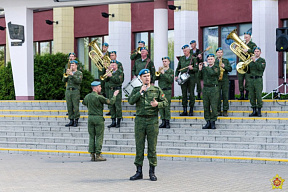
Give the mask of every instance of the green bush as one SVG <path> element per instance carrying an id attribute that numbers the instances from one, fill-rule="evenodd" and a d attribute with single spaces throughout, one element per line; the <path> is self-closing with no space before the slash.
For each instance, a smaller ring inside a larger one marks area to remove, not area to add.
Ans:
<path id="1" fill-rule="evenodd" d="M 62 80 L 64 69 L 67 62 L 67 55 L 62 53 L 53 54 L 36 55 L 34 59 L 34 84 L 35 100 L 60 100 L 65 99 L 65 84 Z M 0 100 L 11 100 L 15 99 L 14 87 L 12 74 L 11 63 L 8 63 L 7 67 L 1 67 L 0 70 L 1 79 L 0 82 Z M 90 72 L 86 70 L 82 70 L 83 74 L 83 78 L 81 86 L 81 99 L 85 98 L 85 95 L 92 91 L 90 85 L 94 78 L 93 77 Z"/>

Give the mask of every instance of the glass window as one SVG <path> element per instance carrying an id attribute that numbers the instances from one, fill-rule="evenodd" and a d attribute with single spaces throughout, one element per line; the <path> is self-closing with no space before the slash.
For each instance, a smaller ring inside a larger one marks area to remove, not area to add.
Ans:
<path id="1" fill-rule="evenodd" d="M 7 46 L 3 45 L 4 46 L 0 45 L 0 67 L 4 66 L 6 62 L 5 59 L 5 51 L 6 47 Z"/>
<path id="2" fill-rule="evenodd" d="M 168 55 L 171 60 L 170 64 L 170 68 L 174 69 L 174 30 L 169 30 L 168 33 Z"/>
<path id="3" fill-rule="evenodd" d="M 252 35 L 250 36 L 252 37 L 253 34 L 252 33 L 252 24 L 250 23 L 248 24 L 243 24 L 239 25 L 239 36 L 243 41 L 244 39 L 244 32 L 250 32 Z M 251 41 L 253 41 L 252 38 L 251 38 Z"/>
<path id="4" fill-rule="evenodd" d="M 150 50 L 148 46 L 148 48 L 150 56 L 150 58 L 153 62 L 154 60 L 154 33 L 151 32 L 150 35 L 150 42 L 151 46 L 150 44 Z"/>
<path id="5" fill-rule="evenodd" d="M 143 41 L 145 42 L 145 46 L 148 47 L 149 50 L 149 41 L 148 36 L 149 38 L 149 33 L 147 32 L 142 32 L 140 33 L 136 33 L 135 36 L 135 48 L 139 47 L 138 46 L 138 41 L 142 40 Z"/>
<path id="6" fill-rule="evenodd" d="M 109 45 L 109 36 L 104 36 L 104 42 L 108 43 Z"/>
<path id="7" fill-rule="evenodd" d="M 88 37 L 86 38 L 78 38 L 77 41 L 78 57 L 79 60 L 82 64 L 84 68 L 84 69 L 89 70 L 89 55 L 88 57 L 89 49 L 88 45 L 89 43 L 89 39 Z"/>
<path id="8" fill-rule="evenodd" d="M 46 54 L 50 54 L 51 53 L 50 50 L 50 42 L 40 42 L 40 54 L 42 55 Z"/>
<path id="9" fill-rule="evenodd" d="M 288 27 L 288 20 L 285 20 L 283 21 L 283 27 Z M 288 74 L 288 65 L 286 64 L 286 74 Z M 288 52 L 286 52 L 286 58 L 288 58 Z M 283 72 L 284 72 L 284 67 L 283 67 Z M 283 58 L 285 55 L 283 54 Z M 284 58 L 283 59 L 284 60 Z M 287 59 L 286 59 L 287 60 Z"/>
<path id="10" fill-rule="evenodd" d="M 230 26 L 226 27 L 221 27 L 221 46 L 223 49 L 223 53 L 224 53 L 223 57 L 229 60 L 230 63 L 232 67 L 232 71 L 228 74 L 231 75 L 236 75 L 237 73 L 236 67 L 237 57 L 230 49 L 230 45 L 234 42 L 232 39 L 227 40 L 227 37 L 231 31 L 232 32 L 235 28 L 236 30 L 236 26 Z"/>
<path id="11" fill-rule="evenodd" d="M 93 78 L 99 78 L 99 71 L 97 67 L 93 61 L 91 61 L 91 71 L 90 69 L 91 74 L 95 77 Z M 91 38 L 91 41 L 96 40 L 98 46 L 102 51 L 102 47 L 103 37 L 95 37 Z M 89 49 L 92 50 L 92 48 Z M 105 70 L 104 68 L 103 70 Z"/>
<path id="12" fill-rule="evenodd" d="M 204 54 L 204 58 L 206 58 L 208 54 L 213 53 L 213 55 L 218 47 L 218 27 L 216 26 L 213 27 L 208 27 L 204 28 L 203 33 L 203 37 L 204 49 L 205 49 L 210 46 L 213 47 L 210 50 L 205 52 Z"/>
<path id="13" fill-rule="evenodd" d="M 38 50 L 39 50 L 38 47 L 38 42 L 34 42 L 33 45 L 33 49 L 34 55 L 38 54 L 39 53 Z"/>

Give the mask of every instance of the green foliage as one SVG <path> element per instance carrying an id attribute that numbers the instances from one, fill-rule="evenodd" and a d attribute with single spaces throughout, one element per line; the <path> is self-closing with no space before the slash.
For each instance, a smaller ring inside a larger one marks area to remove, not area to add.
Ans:
<path id="1" fill-rule="evenodd" d="M 1 49 L 1 46 L 0 48 L 0 67 L 3 67 L 5 62 L 5 60 L 4 49 Z"/>
<path id="2" fill-rule="evenodd" d="M 15 99 L 15 95 L 13 79 L 12 72 L 11 62 L 8 62 L 7 65 L 7 67 L 2 66 L 0 69 L 0 100 L 13 100 Z"/>

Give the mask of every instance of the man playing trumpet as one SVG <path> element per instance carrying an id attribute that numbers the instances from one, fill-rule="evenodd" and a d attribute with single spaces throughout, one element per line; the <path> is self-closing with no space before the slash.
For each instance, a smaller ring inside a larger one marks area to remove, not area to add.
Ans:
<path id="1" fill-rule="evenodd" d="M 139 42 L 138 40 L 138 45 L 137 49 L 133 50 L 131 53 L 130 58 L 131 60 L 135 60 L 136 62 L 136 60 L 141 58 L 141 53 L 138 52 L 138 49 L 142 49 L 140 48 L 145 47 L 145 41 L 140 40 Z"/>
<path id="2" fill-rule="evenodd" d="M 207 123 L 203 128 L 204 129 L 216 129 L 215 124 L 215 123 L 217 119 L 217 109 L 219 93 L 218 84 L 218 80 L 220 73 L 219 64 L 218 66 L 214 64 L 215 61 L 214 54 L 208 54 L 207 59 L 208 63 L 204 61 L 204 67 L 203 64 L 199 64 L 199 70 L 198 74 L 200 79 L 203 79 L 204 83 L 203 94 L 204 117 Z M 212 109 L 212 112 L 209 110 Z"/>
<path id="3" fill-rule="evenodd" d="M 170 128 L 170 121 L 171 117 L 170 108 L 172 93 L 172 86 L 174 78 L 174 69 L 173 71 L 170 67 L 169 69 L 170 59 L 169 57 L 163 57 L 162 60 L 163 63 L 163 67 L 160 67 L 158 72 L 156 72 L 155 77 L 156 75 L 156 80 L 159 80 L 158 84 L 161 89 L 162 89 L 169 104 L 167 107 L 159 109 L 160 115 L 161 115 L 162 123 L 159 127 L 160 128 Z"/>
<path id="4" fill-rule="evenodd" d="M 222 47 L 220 47 L 216 49 L 216 53 L 217 57 L 214 64 L 220 67 L 220 75 L 218 81 L 219 92 L 219 96 L 218 107 L 217 106 L 218 112 L 218 116 L 220 116 L 222 115 L 221 110 L 221 97 L 223 100 L 223 116 L 227 117 L 228 115 L 229 104 L 228 100 L 229 90 L 229 80 L 228 73 L 232 71 L 232 68 L 230 64 L 228 59 L 224 58 L 223 57 L 223 51 Z"/>

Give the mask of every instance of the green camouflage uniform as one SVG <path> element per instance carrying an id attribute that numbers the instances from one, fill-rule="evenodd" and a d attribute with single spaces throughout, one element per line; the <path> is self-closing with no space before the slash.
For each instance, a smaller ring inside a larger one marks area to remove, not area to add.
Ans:
<path id="1" fill-rule="evenodd" d="M 262 108 L 263 105 L 262 100 L 263 81 L 262 77 L 266 66 L 266 62 L 264 58 L 259 57 L 255 62 L 252 61 L 249 65 L 250 76 L 249 83 L 249 97 L 252 109 L 253 108 Z M 257 104 L 256 102 L 257 99 Z"/>
<path id="2" fill-rule="evenodd" d="M 128 99 L 129 104 L 134 105 L 136 102 L 136 108 L 135 129 L 134 127 L 135 135 L 136 151 L 136 155 L 134 164 L 137 166 L 143 166 L 144 155 L 145 143 L 145 139 L 147 135 L 148 149 L 148 158 L 150 166 L 156 166 L 157 164 L 156 148 L 157 144 L 157 137 L 159 132 L 158 121 L 158 108 L 164 108 L 168 106 L 168 102 L 162 90 L 159 88 L 151 85 L 144 94 L 140 94 L 141 87 L 135 87 L 132 92 Z M 154 98 L 158 103 L 158 107 L 152 107 L 150 103 Z"/>
<path id="3" fill-rule="evenodd" d="M 114 95 L 111 99 L 111 100 L 107 99 L 101 95 L 99 95 L 95 92 L 93 92 L 86 95 L 82 103 L 83 105 L 87 106 L 88 110 L 88 122 L 89 142 L 89 150 L 87 150 L 91 153 L 96 153 L 97 155 L 101 154 L 102 144 L 103 144 L 104 130 L 104 123 L 105 119 L 103 117 L 103 105 L 106 104 L 114 104 L 116 99 Z M 96 136 L 96 140 L 95 142 L 95 138 Z"/>
<path id="4" fill-rule="evenodd" d="M 183 107 L 187 107 L 188 101 L 187 94 L 187 90 L 190 94 L 190 98 L 189 96 L 190 102 L 189 106 L 192 108 L 194 107 L 195 101 L 194 89 L 195 89 L 196 78 L 198 70 L 198 66 L 196 65 L 197 61 L 196 58 L 192 58 L 193 56 L 190 54 L 189 58 L 185 59 L 187 58 L 185 56 L 181 56 L 179 60 L 175 73 L 176 78 L 179 74 L 179 69 L 186 67 L 190 64 L 190 61 L 193 68 L 193 70 L 189 70 L 189 74 L 190 76 L 188 80 L 183 84 L 181 85 L 182 95 L 182 103 Z M 187 70 L 186 69 L 181 71 L 181 74 L 187 72 Z M 191 61 L 191 57 L 192 59 L 192 63 Z"/>
<path id="5" fill-rule="evenodd" d="M 223 76 L 222 80 L 218 80 L 219 94 L 218 110 L 219 113 L 221 110 L 221 97 L 223 100 L 223 109 L 224 111 L 229 109 L 229 104 L 228 100 L 229 92 L 229 78 L 228 73 L 232 71 L 232 68 L 230 64 L 228 59 L 222 58 L 222 63 L 226 66 L 224 67 L 225 71 L 223 72 Z M 219 66 L 220 69 L 219 62 L 219 58 L 216 58 L 215 63 L 214 65 Z"/>
<path id="6" fill-rule="evenodd" d="M 80 96 L 80 86 L 82 81 L 83 75 L 81 71 L 75 71 L 77 72 L 73 72 L 73 75 L 69 75 L 67 78 L 63 77 L 62 81 L 65 82 L 67 82 L 67 85 L 65 95 L 67 106 L 68 114 L 68 118 L 71 120 L 80 118 L 79 108 Z"/>
<path id="7" fill-rule="evenodd" d="M 217 119 L 217 110 L 219 93 L 218 84 L 218 80 L 220 72 L 219 64 L 218 66 L 214 64 L 212 67 L 206 66 L 208 67 L 203 66 L 202 70 L 198 73 L 200 79 L 203 79 L 204 83 L 203 94 L 204 117 L 206 121 L 216 121 Z M 212 114 L 211 111 L 210 111 L 212 108 Z"/>
<path id="8" fill-rule="evenodd" d="M 152 62 L 148 57 L 143 61 L 142 62 L 142 58 L 136 60 L 132 70 L 132 77 L 134 76 L 138 76 L 139 72 L 143 69 L 144 69 L 147 63 L 147 59 L 149 59 L 150 61 L 147 66 L 146 68 L 150 70 L 151 79 L 151 83 L 154 83 L 155 81 L 155 67 L 153 61 Z"/>
<path id="9" fill-rule="evenodd" d="M 118 64 L 118 69 L 123 71 L 124 73 L 124 69 L 122 63 L 116 60 L 117 66 Z"/>
<path id="10" fill-rule="evenodd" d="M 174 79 L 174 69 L 173 71 L 170 67 L 164 74 L 160 73 L 160 76 L 156 76 L 156 80 L 159 80 L 158 84 L 160 88 L 161 88 L 164 93 L 167 100 L 169 104 L 168 106 L 164 108 L 160 108 L 159 111 L 162 119 L 170 120 L 171 118 L 170 108 L 172 93 L 172 86 Z"/>
<path id="11" fill-rule="evenodd" d="M 105 80 L 101 80 L 101 85 L 102 91 L 101 89 L 101 94 L 107 96 L 105 97 L 109 97 L 109 83 L 107 84 L 106 85 Z M 100 80 L 100 76 L 105 74 L 106 73 L 106 69 L 104 67 L 101 72 L 100 70 L 99 73 L 99 78 Z M 110 59 L 110 53 L 108 50 L 105 55 L 108 54 L 108 55 Z"/>
<path id="12" fill-rule="evenodd" d="M 138 59 L 141 59 L 141 54 L 137 53 L 139 52 L 134 51 L 130 56 L 131 61 L 132 60 L 136 60 L 135 61 Z M 150 58 L 150 56 L 148 53 L 147 58 Z"/>
<path id="13" fill-rule="evenodd" d="M 193 49 L 190 49 L 190 54 L 191 54 L 195 57 L 196 57 L 197 61 L 196 65 L 199 66 L 197 65 L 201 62 L 203 62 L 203 59 L 199 59 L 197 56 L 202 52 L 198 49 L 196 49 L 195 53 Z M 198 75 L 196 75 L 195 78 L 196 79 L 197 91 L 198 94 L 201 94 L 202 90 L 201 85 L 201 81 L 198 77 Z"/>
<path id="14" fill-rule="evenodd" d="M 246 73 L 244 74 L 237 73 L 238 78 L 239 90 L 240 92 L 244 92 L 244 78 L 245 80 L 245 90 L 248 91 L 249 91 L 249 74 Z M 253 42 L 251 41 L 246 45 L 251 49 L 248 49 L 248 53 L 253 54 L 253 49 L 258 46 Z M 240 60 L 238 61 L 242 62 L 242 60 Z"/>
<path id="15" fill-rule="evenodd" d="M 117 71 L 113 72 L 111 77 L 107 77 L 107 78 L 105 83 L 109 82 L 109 98 L 112 98 L 115 91 L 118 90 L 119 90 L 119 94 L 117 95 L 115 104 L 111 105 L 109 105 L 109 107 L 111 114 L 111 118 L 122 118 L 122 84 L 124 80 L 124 75 L 123 71 L 118 69 Z"/>

